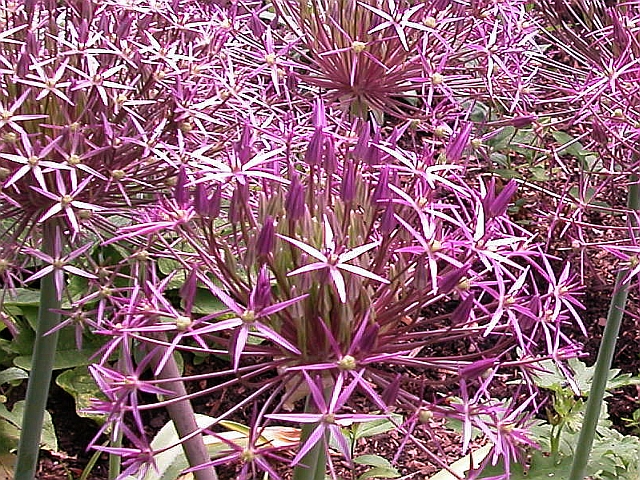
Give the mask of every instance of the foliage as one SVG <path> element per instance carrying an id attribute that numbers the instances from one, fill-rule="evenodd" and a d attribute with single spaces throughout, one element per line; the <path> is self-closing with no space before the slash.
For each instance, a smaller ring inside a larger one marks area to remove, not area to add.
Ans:
<path id="1" fill-rule="evenodd" d="M 572 384 L 568 384 L 562 371 L 551 362 L 541 366 L 545 369 L 535 374 L 535 382 L 541 388 L 550 391 L 552 396 L 550 404 L 546 409 L 547 420 L 537 422 L 531 429 L 532 437 L 540 446 L 539 450 L 532 451 L 527 463 L 511 469 L 511 478 L 519 479 L 530 478 L 547 478 L 549 473 L 554 473 L 562 478 L 568 477 L 585 413 L 585 398 L 588 394 L 593 376 L 594 368 L 588 367 L 582 362 L 573 358 L 569 363 L 574 375 Z M 606 402 L 603 402 L 597 429 L 597 433 L 587 468 L 587 474 L 590 478 L 601 479 L 636 479 L 640 471 L 640 440 L 636 436 L 624 435 L 614 429 L 608 414 Z M 612 391 L 627 385 L 640 385 L 640 377 L 623 374 L 612 368 L 606 390 Z M 483 476 L 490 476 L 500 472 L 501 464 L 483 469 Z"/>

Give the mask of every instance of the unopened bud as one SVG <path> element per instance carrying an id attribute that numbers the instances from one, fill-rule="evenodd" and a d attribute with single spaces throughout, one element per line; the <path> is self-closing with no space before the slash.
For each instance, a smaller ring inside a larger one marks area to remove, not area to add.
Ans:
<path id="1" fill-rule="evenodd" d="M 352 44 L 352 51 L 357 54 L 361 53 L 365 49 L 367 44 L 365 42 L 359 41 L 354 41 Z"/>
<path id="2" fill-rule="evenodd" d="M 434 85 L 438 85 L 442 84 L 444 79 L 443 75 L 437 72 L 436 72 L 431 75 L 431 83 Z"/>
<path id="3" fill-rule="evenodd" d="M 191 326 L 192 322 L 191 318 L 187 316 L 181 316 L 178 316 L 175 320 L 176 327 L 178 331 L 185 331 Z"/>
<path id="4" fill-rule="evenodd" d="M 266 260 L 273 250 L 275 241 L 275 230 L 274 221 L 271 216 L 267 216 L 264 224 L 258 236 L 256 244 L 256 250 L 258 258 Z"/>
<path id="5" fill-rule="evenodd" d="M 353 356 L 349 355 L 346 355 L 340 359 L 337 364 L 339 369 L 343 370 L 347 370 L 350 371 L 355 369 L 357 365 L 357 361 L 356 360 Z"/>
<path id="6" fill-rule="evenodd" d="M 433 413 L 431 411 L 424 408 L 421 408 L 418 413 L 418 420 L 422 425 L 428 424 L 433 417 Z"/>

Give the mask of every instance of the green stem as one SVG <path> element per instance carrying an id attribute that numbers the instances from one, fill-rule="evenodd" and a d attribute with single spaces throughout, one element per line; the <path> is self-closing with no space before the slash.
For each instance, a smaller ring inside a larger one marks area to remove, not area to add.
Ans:
<path id="1" fill-rule="evenodd" d="M 326 469 L 326 455 L 325 446 L 323 441 L 318 441 L 314 447 L 301 459 L 300 463 L 294 468 L 292 480 L 324 480 Z M 318 424 L 305 424 L 302 429 L 301 436 L 300 445 L 304 445 L 310 434 Z M 313 403 L 308 395 L 305 406 L 305 412 L 310 412 L 312 409 L 311 404 Z"/>
<path id="2" fill-rule="evenodd" d="M 87 463 L 81 475 L 77 480 L 87 480 L 92 471 L 99 459 L 102 454 L 101 450 L 96 450 L 92 456 Z M 108 440 L 101 445 L 103 446 L 107 446 L 109 442 Z"/>
<path id="3" fill-rule="evenodd" d="M 170 399 L 176 399 L 176 401 L 166 406 L 167 411 L 173 423 L 180 438 L 191 437 L 182 441 L 182 446 L 190 466 L 194 467 L 207 463 L 211 460 L 201 434 L 192 435 L 198 428 L 192 406 L 189 400 L 182 398 L 188 396 L 184 384 L 180 379 L 181 373 L 173 354 L 169 357 L 164 366 L 157 376 L 158 379 L 165 380 L 174 379 L 175 381 L 164 383 L 162 387 L 174 393 L 166 396 Z M 195 480 L 219 480 L 213 466 L 193 471 Z M 152 369 L 158 365 L 162 357 L 162 351 L 157 351 L 151 363 Z"/>
<path id="4" fill-rule="evenodd" d="M 114 480 L 120 475 L 121 471 L 121 459 L 120 455 L 113 453 L 109 453 L 108 470 L 108 480 Z M 112 432 L 112 437 L 109 442 L 111 447 L 117 448 L 122 446 L 123 433 L 120 429 L 114 436 Z"/>
<path id="5" fill-rule="evenodd" d="M 583 423 L 575 452 L 570 475 L 568 480 L 583 480 L 585 475 L 594 439 L 613 358 L 629 290 L 629 282 L 625 280 L 629 272 L 628 267 L 618 272 L 615 283 L 613 296 L 611 302 L 603 335 L 596 362 L 593 380 L 588 399 Z M 633 210 L 640 210 L 640 190 L 638 184 L 638 178 L 634 175 L 631 179 L 628 195 L 628 207 Z M 632 226 L 637 228 L 637 222 L 632 219 Z"/>
<path id="6" fill-rule="evenodd" d="M 54 312 L 61 309 L 61 300 L 56 289 L 54 277 L 56 273 L 55 270 L 42 278 L 40 289 L 40 298 L 37 327 L 33 350 L 31 370 L 30 370 L 19 443 L 17 461 L 14 480 L 31 480 L 35 479 L 35 474 L 40 446 L 41 435 L 57 345 L 58 337 L 58 331 L 46 334 L 60 323 L 61 315 Z M 55 258 L 61 252 L 56 252 L 55 238 L 56 230 L 55 224 L 48 222 L 43 225 L 42 252 Z"/>
<path id="7" fill-rule="evenodd" d="M 122 463 L 121 456 L 115 453 L 109 453 L 108 470 L 108 480 L 114 480 L 119 476 L 120 476 Z M 109 442 L 111 447 L 118 448 L 122 446 L 123 433 L 122 429 L 115 429 L 111 433 Z M 119 359 L 118 360 L 118 368 L 122 368 L 124 361 L 124 350 L 121 350 Z M 130 341 L 128 340 L 129 344 L 130 346 Z"/>

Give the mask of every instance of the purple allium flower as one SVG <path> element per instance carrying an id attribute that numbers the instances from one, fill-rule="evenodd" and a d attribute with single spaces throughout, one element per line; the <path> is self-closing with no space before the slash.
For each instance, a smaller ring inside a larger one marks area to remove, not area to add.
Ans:
<path id="1" fill-rule="evenodd" d="M 319 413 L 289 414 L 270 414 L 265 417 L 274 420 L 279 420 L 317 424 L 306 441 L 292 461 L 293 465 L 299 463 L 305 455 L 316 443 L 320 442 L 328 448 L 328 435 L 332 434 L 338 445 L 340 451 L 349 462 L 351 459 L 350 450 L 347 441 L 340 427 L 355 423 L 372 421 L 386 418 L 386 415 L 368 415 L 343 413 L 338 413 L 348 399 L 359 382 L 355 379 L 343 389 L 345 379 L 343 375 L 338 376 L 331 390 L 329 401 L 325 400 L 322 383 L 319 377 L 313 378 L 303 371 L 306 384 L 309 388 L 314 404 Z"/>
<path id="2" fill-rule="evenodd" d="M 172 7 L 117 7 L 119 21 L 101 20 L 71 29 L 88 43 L 85 53 L 67 53 L 62 61 L 39 64 L 47 76 L 62 72 L 44 99 L 59 102 L 62 120 L 37 138 L 27 128 L 46 119 L 21 117 L 34 94 L 4 102 L 16 120 L 2 126 L 16 138 L 0 150 L 0 167 L 7 168 L 5 189 L 16 195 L 13 211 L 27 199 L 38 199 L 37 219 L 53 208 L 51 217 L 73 226 L 59 199 L 77 191 L 77 201 L 96 206 L 89 222 L 104 241 L 101 248 L 118 249 L 122 259 L 116 275 L 129 283 L 110 296 L 96 331 L 108 341 L 100 353 L 100 366 L 126 377 L 136 369 L 108 361 L 116 353 L 131 358 L 134 342 L 156 372 L 175 354 L 217 355 L 213 370 L 179 380 L 211 382 L 183 398 L 214 395 L 241 384 L 246 398 L 219 415 L 217 421 L 249 405 L 257 410 L 248 428 L 256 437 L 264 423 L 282 421 L 311 424 L 310 434 L 292 460 L 297 469 L 308 451 L 327 444 L 331 432 L 346 457 L 350 455 L 341 426 L 383 416 L 374 411 L 408 410 L 411 418 L 398 430 L 426 453 L 430 447 L 412 431 L 422 425 L 419 411 L 464 422 L 463 446 L 468 447 L 472 427 L 484 429 L 500 444 L 495 453 L 511 462 L 526 443 L 527 414 L 535 400 L 512 403 L 491 399 L 496 372 L 508 367 L 528 375 L 543 358 L 561 361 L 576 348 L 561 328 L 577 321 L 579 286 L 570 270 L 558 272 L 533 235 L 510 219 L 509 204 L 517 199 L 516 181 L 503 186 L 474 175 L 470 155 L 473 131 L 485 140 L 510 127 L 538 114 L 526 86 L 535 82 L 532 60 L 539 51 L 525 1 L 464 3 L 359 2 L 311 3 L 311 9 L 284 0 L 274 3 L 280 15 L 271 22 L 267 11 L 250 1 L 228 7 L 188 4 L 179 13 Z M 277 454 L 251 437 L 246 448 L 235 448 L 212 464 L 242 463 L 241 475 L 276 471 Z M 460 393 L 461 402 L 426 402 L 414 387 L 436 371 L 447 393 Z M 127 395 L 108 421 L 114 424 L 123 421 L 119 413 L 164 406 L 166 402 L 135 405 Z M 72 128 L 77 113 L 57 92 L 76 104 L 89 95 L 90 119 Z M 92 278 L 92 292 L 74 306 L 90 308 L 99 282 Z M 120 59 L 98 67 L 86 56 Z M 55 144 L 32 166 L 27 159 L 47 149 L 49 139 Z M 25 49 L 41 51 L 24 33 Z M 305 396 L 309 408 L 293 412 Z M 37 73 L 28 62 L 23 77 Z M 118 220 L 118 228 L 97 228 Z M 77 40 L 64 39 L 80 52 Z M 136 451 L 148 460 L 143 444 Z M 447 355 L 453 341 L 458 353 Z M 140 78 L 126 76 L 135 69 Z"/>
<path id="3" fill-rule="evenodd" d="M 339 297 L 342 303 L 346 303 L 346 284 L 344 278 L 339 270 L 343 270 L 382 283 L 390 283 L 387 279 L 366 270 L 356 265 L 345 263 L 378 246 L 378 243 L 374 242 L 364 245 L 359 246 L 349 251 L 340 253 L 337 249 L 332 228 L 326 215 L 324 218 L 324 247 L 322 251 L 304 243 L 294 239 L 280 235 L 279 237 L 292 244 L 319 261 L 298 268 L 288 273 L 289 276 L 296 275 L 317 270 L 328 269 L 331 280 L 337 291 Z"/>

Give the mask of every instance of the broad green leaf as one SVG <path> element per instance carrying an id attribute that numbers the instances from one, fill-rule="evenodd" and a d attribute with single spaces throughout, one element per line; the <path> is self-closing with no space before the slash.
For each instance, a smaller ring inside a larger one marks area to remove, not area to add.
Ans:
<path id="1" fill-rule="evenodd" d="M 394 468 L 379 467 L 375 467 L 358 476 L 358 480 L 364 480 L 378 478 L 396 478 L 400 477 L 400 473 Z"/>
<path id="2" fill-rule="evenodd" d="M 375 467 L 386 468 L 393 468 L 391 462 L 384 458 L 378 455 L 361 455 L 353 459 L 354 463 Z"/>
<path id="3" fill-rule="evenodd" d="M 495 169 L 491 171 L 496 174 L 505 179 L 509 180 L 515 178 L 521 179 L 524 177 L 520 173 L 514 170 L 510 169 Z"/>
<path id="4" fill-rule="evenodd" d="M 15 404 L 10 412 L 5 405 L 0 404 L 0 454 L 7 453 L 13 449 L 17 448 L 19 439 L 24 407 L 24 401 L 15 402 Z M 45 411 L 43 427 L 41 437 L 41 448 L 51 451 L 58 451 L 57 440 L 54 427 L 49 413 Z"/>
<path id="5" fill-rule="evenodd" d="M 38 318 L 38 310 L 39 310 L 38 306 L 29 305 L 24 305 L 18 306 L 9 306 L 9 308 L 15 308 L 19 309 L 19 315 L 23 316 L 27 321 L 30 328 L 34 331 L 36 330 Z"/>
<path id="6" fill-rule="evenodd" d="M 0 480 L 14 480 L 13 472 L 16 459 L 16 455 L 12 454 L 0 454 Z"/>
<path id="7" fill-rule="evenodd" d="M 67 309 L 71 308 L 73 301 L 76 301 L 88 294 L 87 293 L 89 288 L 89 283 L 88 279 L 78 275 L 74 275 L 69 278 L 67 283 L 67 287 L 66 291 L 72 299 L 65 299 L 62 305 L 63 308 Z M 92 304 L 97 304 L 99 300 L 98 298 L 88 303 Z"/>
<path id="8" fill-rule="evenodd" d="M 486 105 L 478 101 L 474 101 L 471 111 L 470 118 L 474 123 L 478 124 L 483 123 L 487 120 L 489 109 Z M 468 106 L 464 107 L 465 108 L 469 107 Z"/>
<path id="9" fill-rule="evenodd" d="M 227 310 L 227 307 L 215 296 L 208 290 L 200 288 L 197 288 L 193 309 L 193 313 L 206 315 Z"/>
<path id="10" fill-rule="evenodd" d="M 167 276 L 171 274 L 174 274 L 166 287 L 167 290 L 178 289 L 186 282 L 186 272 L 181 263 L 175 260 L 161 257 L 157 259 L 158 268 L 162 274 Z"/>
<path id="11" fill-rule="evenodd" d="M 494 136 L 486 140 L 486 144 L 490 146 L 497 151 L 505 149 L 509 146 L 516 131 L 515 127 L 511 126 L 507 126 Z"/>
<path id="12" fill-rule="evenodd" d="M 355 440 L 389 432 L 395 429 L 397 425 L 403 424 L 403 419 L 402 415 L 396 414 L 391 414 L 390 416 L 393 420 L 385 419 L 374 420 L 369 422 L 356 423 L 352 426 L 352 430 L 354 439 Z"/>
<path id="13" fill-rule="evenodd" d="M 550 178 L 548 174 L 547 169 L 541 166 L 530 167 L 529 170 L 533 181 L 541 182 L 548 181 Z"/>
<path id="14" fill-rule="evenodd" d="M 11 383 L 23 380 L 28 378 L 28 374 L 25 370 L 15 367 L 10 367 L 0 372 L 0 385 L 7 383 Z"/>
<path id="15" fill-rule="evenodd" d="M 92 418 L 100 422 L 104 420 L 102 416 L 96 415 L 87 415 L 81 411 L 91 406 L 91 398 L 107 399 L 98 387 L 86 366 L 80 366 L 63 372 L 56 377 L 56 382 L 61 388 L 74 397 L 76 409 L 78 415 Z"/>
<path id="16" fill-rule="evenodd" d="M 557 459 L 538 451 L 532 453 L 529 469 L 527 469 L 522 465 L 515 463 L 510 464 L 509 480 L 545 480 L 556 479 L 560 480 L 568 478 L 573 458 L 565 456 L 561 456 Z M 484 478 L 492 476 L 496 476 L 504 474 L 504 463 L 500 461 L 494 466 L 489 464 L 482 472 L 480 478 Z"/>
<path id="17" fill-rule="evenodd" d="M 500 171 L 512 172 L 516 171 L 509 169 L 510 165 L 508 159 L 508 158 L 505 154 L 498 152 L 492 152 L 490 155 L 490 160 L 495 163 L 506 169 L 504 170 L 498 169 L 493 171 L 501 172 Z M 513 177 L 508 177 L 511 178 Z"/>
<path id="18" fill-rule="evenodd" d="M 154 450 L 160 450 L 175 445 L 155 456 L 157 470 L 151 469 L 142 480 L 176 480 L 181 472 L 189 466 L 181 445 L 178 444 L 179 438 L 174 426 L 173 422 L 168 422 L 153 439 L 151 446 Z M 216 436 L 205 436 L 204 441 L 209 454 L 213 458 L 221 456 L 230 451 L 230 447 L 226 442 L 232 442 L 242 447 L 247 444 L 248 432 L 238 431 L 221 432 Z M 263 429 L 262 434 L 266 441 L 276 447 L 288 446 L 293 448 L 299 444 L 300 430 L 295 428 L 274 426 Z M 201 428 L 208 427 L 214 422 L 214 418 L 196 413 L 196 423 Z M 240 431 L 249 428 L 234 422 L 225 422 Z M 192 473 L 179 478 L 185 480 L 193 478 Z"/>
<path id="19" fill-rule="evenodd" d="M 557 151 L 557 153 L 567 154 L 573 156 L 577 158 L 582 158 L 591 153 L 583 148 L 585 147 L 581 143 L 577 141 L 570 135 L 565 132 L 561 131 L 556 131 L 551 134 L 555 140 L 560 146 Z"/>
<path id="20" fill-rule="evenodd" d="M 449 470 L 445 469 L 441 470 L 430 478 L 429 480 L 456 480 L 466 477 L 466 472 L 472 468 L 476 470 L 491 451 L 492 444 L 487 444 L 457 460 L 449 466 Z"/>
<path id="21" fill-rule="evenodd" d="M 91 348 L 84 348 L 81 350 L 74 349 L 66 350 L 60 350 L 56 352 L 53 368 L 55 370 L 73 368 L 79 366 L 91 364 L 93 362 L 92 357 L 95 353 L 95 349 Z M 14 358 L 14 364 L 19 367 L 29 371 L 31 369 L 32 359 L 32 355 L 25 355 Z"/>
<path id="22" fill-rule="evenodd" d="M 534 380 L 537 386 L 555 391 L 559 391 L 569 388 L 565 375 L 561 372 L 553 361 L 549 360 L 540 363 L 540 365 L 545 371 L 534 373 Z M 595 369 L 595 366 L 588 366 L 583 362 L 577 359 L 569 359 L 568 364 L 573 372 L 574 379 L 583 396 L 587 396 L 590 390 Z M 627 374 L 620 375 L 620 369 L 611 369 L 607 383 L 607 390 L 610 390 L 630 385 L 636 385 L 640 384 L 640 377 L 636 376 L 631 376 Z"/>
<path id="23" fill-rule="evenodd" d="M 178 444 L 179 438 L 173 422 L 170 421 L 157 433 L 151 443 L 151 448 L 157 450 L 165 448 L 175 444 L 177 445 L 155 456 L 155 460 L 157 469 L 150 469 L 142 480 L 175 480 L 184 469 L 188 468 L 188 463 L 183 451 L 182 447 Z M 214 419 L 206 415 L 196 414 L 195 417 L 197 425 L 201 428 L 205 428 L 213 423 Z"/>
<path id="24" fill-rule="evenodd" d="M 12 291 L 8 290 L 5 295 L 2 304 L 4 306 L 33 306 L 38 307 L 40 303 L 40 290 L 35 289 L 17 288 Z"/>

